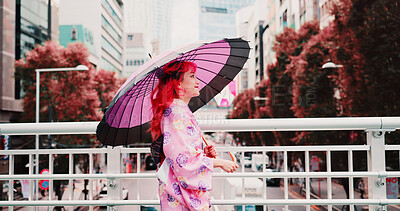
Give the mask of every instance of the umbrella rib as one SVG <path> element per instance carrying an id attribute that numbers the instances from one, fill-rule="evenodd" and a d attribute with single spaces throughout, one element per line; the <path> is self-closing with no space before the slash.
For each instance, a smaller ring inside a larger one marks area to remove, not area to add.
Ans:
<path id="1" fill-rule="evenodd" d="M 133 94 L 128 94 L 129 90 L 133 88 L 131 87 L 132 88 L 128 89 L 128 91 L 123 94 L 122 95 L 115 103 L 114 105 L 118 103 L 119 99 L 120 101 L 124 95 L 131 95 Z M 117 113 L 119 109 L 122 104 L 122 101 L 121 104 L 116 108 L 113 107 L 111 111 L 109 112 L 112 112 L 115 108 L 116 110 L 115 114 L 116 113 Z M 141 82 L 143 81 L 139 81 L 138 83 L 131 85 L 133 86 L 137 86 L 141 85 Z M 116 118 L 114 118 L 110 125 L 112 125 L 114 123 L 115 119 Z"/>
<path id="2" fill-rule="evenodd" d="M 142 128 L 143 127 L 142 120 L 142 116 L 140 116 L 140 123 L 139 127 L 140 125 L 140 131 L 139 129 L 140 133 L 140 137 L 142 140 L 143 135 L 141 134 L 143 133 Z M 143 101 L 142 101 L 140 113 L 143 111 L 144 97 L 147 95 L 143 95 Z M 150 80 L 150 78 L 155 76 L 155 74 L 154 74 L 155 72 L 152 72 L 152 74 L 149 78 Z M 147 83 L 147 86 L 145 90 L 147 90 L 147 89 L 150 84 L 151 83 Z"/>
<path id="3" fill-rule="evenodd" d="M 198 80 L 199 80 L 205 84 L 207 85 L 204 87 L 208 86 L 215 90 L 215 91 L 220 92 L 220 90 L 218 90 L 215 88 L 211 86 L 207 83 L 206 84 L 204 80 L 203 82 L 203 80 L 198 78 Z M 232 80 L 231 79 L 231 81 L 232 81 Z M 204 89 L 204 88 L 203 87 L 203 89 Z M 200 91 L 201 91 L 201 90 L 200 89 Z"/>
<path id="4" fill-rule="evenodd" d="M 112 145 L 114 146 L 115 144 L 117 135 L 119 131 L 117 130 L 117 132 L 113 138 L 114 138 L 113 143 Z M 124 100 L 122 100 L 121 104 L 117 108 L 115 113 L 119 113 L 118 112 L 120 109 L 122 105 Z M 122 120 L 124 112 L 125 112 L 126 106 L 124 106 L 123 109 L 124 109 L 122 115 L 121 113 L 121 118 L 120 120 Z M 142 84 L 143 82 L 144 81 L 139 81 L 138 83 L 133 86 L 138 86 Z M 121 96 L 124 96 L 126 94 L 128 98 L 129 98 L 129 94 L 126 93 Z M 119 129 L 121 122 L 121 121 L 118 124 L 118 125 L 117 129 Z M 111 124 L 112 126 L 112 124 L 115 120 L 117 118 L 114 118 Z M 128 129 L 129 127 L 129 122 L 128 124 Z M 130 99 L 128 99 L 128 103 L 129 101 Z M 136 91 L 131 90 L 134 92 Z M 123 98 L 118 99 L 120 100 Z"/>
<path id="5" fill-rule="evenodd" d="M 236 68 L 243 68 L 241 67 L 232 65 L 227 63 L 223 63 L 210 60 L 202 59 L 194 59 L 194 61 L 203 61 L 213 63 L 220 64 L 226 66 L 228 66 Z"/>
<path id="6" fill-rule="evenodd" d="M 143 81 L 143 85 L 148 84 L 147 82 L 152 79 L 151 78 L 152 75 L 148 74 L 145 79 L 146 80 L 140 80 Z M 143 118 L 140 118 L 140 125 L 139 123 L 140 131 L 139 129 L 140 133 L 140 138 L 142 137 L 141 132 L 142 134 L 141 126 L 142 128 L 142 123 L 141 119 Z M 135 100 L 135 104 L 137 100 L 140 97 L 142 97 L 142 95 L 138 94 L 138 95 Z M 144 92 L 146 91 L 147 87 L 145 88 L 140 90 L 139 92 L 140 94 L 140 91 L 144 90 Z M 133 113 L 134 106 L 133 108 L 132 106 L 132 112 L 130 113 Z M 130 116 L 130 120 L 131 122 L 132 115 Z M 144 98 L 143 100 L 142 104 L 143 106 Z M 126 143 L 127 145 L 127 141 L 126 139 Z M 144 94 L 143 96 L 145 96 Z M 141 116 L 140 114 L 139 116 Z"/>
<path id="7" fill-rule="evenodd" d="M 222 56 L 235 57 L 243 58 L 247 59 L 249 58 L 245 56 L 233 55 L 228 54 L 216 53 L 198 53 L 194 54 L 191 54 L 196 56 L 201 55 L 218 55 Z"/>
<path id="8" fill-rule="evenodd" d="M 218 73 L 213 72 L 213 71 L 206 69 L 203 67 L 198 67 L 200 66 L 196 67 L 199 68 L 210 73 L 217 75 L 221 77 L 226 77 Z"/>
<path id="9" fill-rule="evenodd" d="M 225 48 L 234 49 L 245 49 L 247 50 L 251 48 L 247 47 L 230 47 L 232 46 L 226 47 L 221 47 L 213 46 L 215 47 L 211 46 L 207 46 L 209 47 L 200 48 L 192 50 L 186 52 L 185 54 L 190 53 L 193 51 L 200 51 L 204 49 L 204 50 L 209 49 Z"/>

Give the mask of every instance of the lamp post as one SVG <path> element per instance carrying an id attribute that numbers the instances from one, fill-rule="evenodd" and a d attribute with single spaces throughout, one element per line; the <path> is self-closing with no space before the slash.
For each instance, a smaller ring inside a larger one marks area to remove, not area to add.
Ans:
<path id="1" fill-rule="evenodd" d="M 322 65 L 322 69 L 337 68 L 343 67 L 343 65 L 338 65 L 332 62 L 328 62 Z"/>
<path id="2" fill-rule="evenodd" d="M 252 99 L 255 100 L 268 100 L 268 97 L 262 97 L 256 96 Z"/>
<path id="3" fill-rule="evenodd" d="M 90 69 L 87 66 L 83 65 L 79 65 L 75 67 L 61 68 L 52 68 L 36 69 L 36 119 L 36 123 L 39 123 L 39 114 L 40 94 L 40 73 L 43 72 L 48 72 L 69 71 L 86 71 Z M 40 173 L 39 172 L 39 157 L 37 151 L 38 153 L 39 147 L 39 136 L 40 135 L 36 134 L 35 143 L 35 148 L 36 152 L 35 163 L 34 163 L 36 174 Z M 36 181 L 35 190 L 36 200 L 38 200 L 38 188 L 37 179 Z"/>
<path id="4" fill-rule="evenodd" d="M 344 67 L 343 66 L 343 65 L 332 63 L 334 62 L 329 61 L 322 65 L 321 70 L 325 70 L 332 71 L 338 68 Z M 334 92 L 333 97 L 337 99 L 338 101 L 340 98 L 340 94 L 338 89 L 337 88 L 333 88 Z M 339 114 L 342 114 L 343 110 L 340 104 L 337 104 L 337 109 L 339 110 Z M 329 75 L 328 74 L 327 78 L 331 78 L 333 76 Z M 330 74 L 331 74 L 331 72 L 327 73 Z M 331 81 L 330 83 L 332 83 Z"/>
<path id="5" fill-rule="evenodd" d="M 264 21 L 259 21 L 259 55 L 260 75 L 260 77 L 261 81 L 264 77 L 264 60 L 263 39 L 263 35 L 266 30 L 267 29 L 269 28 L 269 24 L 267 24 L 264 28 Z"/>

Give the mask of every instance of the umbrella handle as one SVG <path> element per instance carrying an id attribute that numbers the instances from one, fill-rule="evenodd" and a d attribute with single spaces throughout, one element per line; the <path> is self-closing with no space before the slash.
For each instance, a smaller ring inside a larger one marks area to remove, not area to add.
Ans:
<path id="1" fill-rule="evenodd" d="M 232 160 L 232 161 L 236 163 L 236 159 L 234 155 L 230 152 L 228 152 Z M 204 137 L 202 135 L 202 138 L 204 142 L 208 147 L 209 145 Z"/>

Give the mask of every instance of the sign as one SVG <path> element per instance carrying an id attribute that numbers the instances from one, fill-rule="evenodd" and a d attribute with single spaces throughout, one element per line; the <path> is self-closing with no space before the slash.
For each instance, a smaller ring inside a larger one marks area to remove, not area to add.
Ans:
<path id="1" fill-rule="evenodd" d="M 319 171 L 319 159 L 318 157 L 314 155 L 313 157 L 312 155 L 311 163 L 311 167 L 312 171 Z"/>
<path id="2" fill-rule="evenodd" d="M 39 187 L 44 190 L 50 189 L 49 188 L 49 180 L 41 180 L 39 183 Z M 42 174 L 50 174 L 49 170 L 48 169 L 44 169 L 39 173 Z"/>
<path id="3" fill-rule="evenodd" d="M 398 199 L 398 191 L 399 189 L 398 178 L 394 177 L 389 177 L 387 178 L 386 179 L 386 191 L 387 199 Z"/>
<path id="4" fill-rule="evenodd" d="M 9 136 L 7 135 L 3 135 L 5 136 L 0 136 L 1 144 L 0 142 L 1 146 L 1 149 L 4 150 L 9 150 Z M 0 160 L 8 160 L 9 156 L 10 155 L 4 155 L 0 157 Z"/>

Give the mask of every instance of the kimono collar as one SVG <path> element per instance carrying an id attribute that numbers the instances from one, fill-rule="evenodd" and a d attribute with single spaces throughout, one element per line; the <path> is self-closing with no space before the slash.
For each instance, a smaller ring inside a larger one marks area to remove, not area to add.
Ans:
<path id="1" fill-rule="evenodd" d="M 174 98 L 173 103 L 173 104 L 181 106 L 187 106 L 187 105 L 183 100 L 176 98 Z"/>

